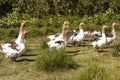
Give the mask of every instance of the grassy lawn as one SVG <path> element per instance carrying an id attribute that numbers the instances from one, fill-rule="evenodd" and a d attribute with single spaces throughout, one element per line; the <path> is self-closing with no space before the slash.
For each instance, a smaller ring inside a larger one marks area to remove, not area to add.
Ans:
<path id="1" fill-rule="evenodd" d="M 120 80 L 120 57 L 113 57 L 112 54 L 113 48 L 110 48 L 104 49 L 105 51 L 101 53 L 99 53 L 91 46 L 78 46 L 78 48 L 74 47 L 75 46 L 69 47 L 67 47 L 65 51 L 67 54 L 72 56 L 75 61 L 79 66 L 78 68 L 74 69 L 67 69 L 59 71 L 49 72 L 45 72 L 41 70 L 39 71 L 36 70 L 36 62 L 41 55 L 46 53 L 46 49 L 41 49 L 40 46 L 41 40 L 42 42 L 45 37 L 33 37 L 35 38 L 30 37 L 32 38 L 27 38 L 27 52 L 22 56 L 18 58 L 18 62 L 13 62 L 6 58 L 4 56 L 1 52 L 0 57 L 0 80 L 87 80 L 89 79 L 82 78 L 84 79 L 79 78 L 82 76 L 83 77 L 87 77 L 89 71 L 87 71 L 89 67 L 89 69 L 91 69 L 91 65 L 95 63 L 96 64 L 100 67 L 103 68 L 103 72 L 101 69 L 101 74 L 105 73 L 105 76 L 107 72 L 107 76 L 105 77 L 108 77 L 107 80 Z M 115 42 L 119 42 L 120 44 L 120 33 L 117 33 L 117 38 L 112 44 L 113 46 Z M 102 76 L 98 74 L 99 75 L 95 74 L 98 75 L 93 78 L 88 80 L 104 80 L 106 79 L 100 79 L 96 77 Z M 3 43 L 5 41 L 0 41 L 0 43 Z M 90 42 L 86 42 L 86 44 L 90 44 Z M 94 68 L 94 65 L 93 66 Z M 81 74 L 82 73 L 84 74 Z"/>

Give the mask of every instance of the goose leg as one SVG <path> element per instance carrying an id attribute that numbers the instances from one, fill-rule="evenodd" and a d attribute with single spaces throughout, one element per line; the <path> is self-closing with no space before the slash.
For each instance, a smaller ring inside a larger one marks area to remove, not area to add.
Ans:
<path id="1" fill-rule="evenodd" d="M 103 47 L 101 47 L 99 51 L 98 49 L 98 52 L 103 52 Z"/>
<path id="2" fill-rule="evenodd" d="M 15 55 L 11 58 L 13 62 L 14 60 L 16 63 L 17 59 L 16 61 L 18 54 L 17 54 Z"/>
<path id="3" fill-rule="evenodd" d="M 13 58 L 11 58 L 12 63 L 13 62 L 16 62 L 17 61 L 15 57 Z"/>
<path id="4" fill-rule="evenodd" d="M 78 42 L 75 42 L 75 47 L 78 48 Z"/>

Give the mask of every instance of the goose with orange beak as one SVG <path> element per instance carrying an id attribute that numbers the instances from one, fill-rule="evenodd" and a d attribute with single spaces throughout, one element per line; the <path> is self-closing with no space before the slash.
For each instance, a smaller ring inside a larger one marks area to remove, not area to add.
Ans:
<path id="1" fill-rule="evenodd" d="M 61 48 L 65 48 L 67 44 L 67 38 L 65 37 L 67 37 L 66 33 L 67 29 L 69 26 L 69 22 L 68 21 L 64 21 L 62 29 L 62 33 L 61 36 L 53 38 L 53 39 L 48 42 L 47 42 L 49 49 L 49 50 L 56 49 L 57 49 L 57 50 Z"/>
<path id="2" fill-rule="evenodd" d="M 107 44 L 109 48 L 110 46 L 110 45 L 116 38 L 116 34 L 115 27 L 116 27 L 120 24 L 116 23 L 113 23 L 112 26 L 111 34 L 107 35 L 109 36 L 105 35 L 107 36 Z"/>
<path id="3" fill-rule="evenodd" d="M 25 19 L 21 24 L 19 34 L 17 39 L 11 42 L 7 43 L 1 45 L 2 49 L 1 52 L 3 52 L 6 58 L 9 58 L 13 60 L 14 61 L 16 61 L 16 57 L 17 58 L 23 54 L 26 50 L 26 44 L 25 35 L 31 31 L 29 30 L 23 30 L 23 27 L 27 21 Z"/>
<path id="4" fill-rule="evenodd" d="M 100 48 L 99 52 L 100 51 L 103 51 L 103 46 L 107 44 L 107 38 L 105 34 L 105 29 L 109 27 L 106 25 L 105 24 L 102 28 L 102 36 L 103 37 L 99 38 L 100 39 L 93 42 L 92 42 L 91 46 L 92 44 L 94 48 L 99 49 Z"/>
<path id="5" fill-rule="evenodd" d="M 85 24 L 84 22 L 80 22 L 78 31 L 71 36 L 68 41 L 73 42 L 74 42 L 76 47 L 78 47 L 76 46 L 80 43 L 79 42 L 83 40 L 85 36 L 83 28 Z"/>

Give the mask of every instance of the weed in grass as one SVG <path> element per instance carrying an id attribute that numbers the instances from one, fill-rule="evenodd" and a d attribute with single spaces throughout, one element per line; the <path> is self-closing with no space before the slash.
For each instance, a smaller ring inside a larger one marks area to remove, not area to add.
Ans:
<path id="1" fill-rule="evenodd" d="M 10 37 L 8 38 L 12 37 L 13 38 L 14 37 L 15 39 L 18 35 L 18 31 L 19 32 L 17 28 L 9 28 L 7 32 L 7 37 Z"/>
<path id="2" fill-rule="evenodd" d="M 0 63 L 4 60 L 0 58 Z"/>
<path id="3" fill-rule="evenodd" d="M 0 40 L 4 39 L 6 37 L 6 33 L 5 35 L 6 32 L 5 29 L 1 28 L 0 31 Z M 4 34 L 4 35 L 3 36 L 3 34 Z"/>
<path id="4" fill-rule="evenodd" d="M 120 44 L 119 43 L 115 43 L 113 47 L 115 49 L 112 51 L 112 55 L 115 57 L 119 57 L 120 55 Z"/>
<path id="5" fill-rule="evenodd" d="M 100 67 L 100 64 L 96 63 L 98 62 L 94 62 L 92 63 L 91 63 L 86 67 L 85 68 L 80 74 L 79 77 L 74 78 L 73 80 L 109 80 L 108 77 L 108 75 L 106 73 L 104 68 Z"/>
<path id="6" fill-rule="evenodd" d="M 41 50 L 46 49 L 48 48 L 47 41 L 49 41 L 45 38 L 43 39 L 41 39 L 40 43 L 38 48 Z"/>
<path id="7" fill-rule="evenodd" d="M 57 51 L 59 50 L 52 50 L 52 51 L 42 55 L 43 56 L 39 58 L 36 64 L 37 68 L 37 70 L 41 70 L 39 69 L 49 72 L 56 71 L 57 70 L 75 68 L 77 67 L 77 65 L 73 59 L 72 60 L 72 56 L 67 55 L 64 51 L 65 50 L 60 49 L 62 50 Z"/>

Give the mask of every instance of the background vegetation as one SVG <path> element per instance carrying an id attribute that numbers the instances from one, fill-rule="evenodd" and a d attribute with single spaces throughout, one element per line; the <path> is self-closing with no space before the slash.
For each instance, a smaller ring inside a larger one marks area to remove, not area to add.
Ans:
<path id="1" fill-rule="evenodd" d="M 77 27 L 79 22 L 83 20 L 86 24 L 90 24 L 85 28 L 92 30 L 96 28 L 97 29 L 102 29 L 98 27 L 95 26 L 101 26 L 102 24 L 106 24 L 111 25 L 113 21 L 114 22 L 119 22 L 120 20 L 120 1 L 118 0 L 79 0 L 40 0 L 1 0 L 0 3 L 0 27 L 3 28 L 18 28 L 20 24 L 23 19 L 28 19 L 30 20 L 28 24 L 26 25 L 30 28 L 28 29 L 32 29 L 32 33 L 29 35 L 34 36 L 42 36 L 60 31 L 61 25 L 62 25 L 63 21 L 68 20 L 70 21 L 71 25 L 71 29 L 73 29 Z M 17 35 L 13 35 L 14 37 Z M 1 34 L 2 32 L 2 31 L 0 32 Z"/>
<path id="2" fill-rule="evenodd" d="M 13 13 L 15 11 L 21 14 L 29 14 L 25 16 L 27 17 L 28 15 L 32 17 L 42 18 L 48 16 L 49 14 L 52 15 L 70 15 L 74 16 L 72 15 L 77 15 L 82 16 L 87 15 L 94 16 L 92 15 L 105 12 L 109 9 L 113 11 L 111 12 L 119 13 L 120 11 L 119 12 L 120 6 L 120 1 L 118 0 L 97 0 L 99 1 L 91 0 L 68 0 L 70 1 L 66 0 L 26 0 L 28 1 L 24 0 L 1 0 L 0 3 L 0 8 L 1 14 L 0 12 L 1 17 L 7 15 L 9 13 Z"/>

